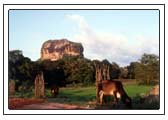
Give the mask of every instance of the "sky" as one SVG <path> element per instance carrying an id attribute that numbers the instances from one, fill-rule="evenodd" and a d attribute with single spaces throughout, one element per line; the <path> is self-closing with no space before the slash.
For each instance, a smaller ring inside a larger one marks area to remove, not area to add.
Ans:
<path id="1" fill-rule="evenodd" d="M 107 59 L 110 63 L 115 62 L 121 66 L 125 66 L 130 64 L 130 62 L 136 61 L 141 58 L 142 54 L 146 53 L 159 55 L 159 10 L 9 10 L 9 50 L 22 50 L 24 56 L 28 57 L 34 61 L 40 58 L 40 53 L 41 47 L 44 42 L 48 40 L 52 40 L 65 38 L 69 40 L 75 42 L 79 42 L 83 44 L 84 50 L 84 56 L 92 60 L 96 59 L 100 60 Z"/>

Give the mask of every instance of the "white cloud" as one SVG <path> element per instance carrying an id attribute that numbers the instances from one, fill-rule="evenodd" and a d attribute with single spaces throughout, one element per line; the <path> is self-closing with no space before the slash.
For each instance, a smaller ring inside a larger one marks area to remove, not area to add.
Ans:
<path id="1" fill-rule="evenodd" d="M 158 45 L 158 41 L 150 38 L 146 38 L 142 36 L 138 36 L 134 39 L 137 41 L 132 44 L 131 45 L 129 39 L 125 36 L 121 34 L 115 34 L 104 31 L 98 31 L 94 30 L 89 26 L 83 16 L 77 15 L 71 14 L 73 15 L 67 15 L 66 17 L 76 22 L 79 28 L 80 33 L 73 36 L 73 41 L 80 42 L 83 44 L 84 48 L 84 56 L 91 59 L 101 59 L 99 60 L 107 59 L 111 62 L 116 62 L 120 64 L 121 65 L 128 65 L 131 61 L 135 61 L 139 59 L 143 53 L 153 53 L 158 54 L 159 50 Z"/>
<path id="2" fill-rule="evenodd" d="M 72 14 L 74 15 L 66 15 L 67 18 L 75 21 L 79 23 L 78 24 L 79 28 L 83 30 L 84 31 L 88 31 L 89 26 L 88 25 L 84 18 L 84 17 L 81 16 L 76 14 Z"/>

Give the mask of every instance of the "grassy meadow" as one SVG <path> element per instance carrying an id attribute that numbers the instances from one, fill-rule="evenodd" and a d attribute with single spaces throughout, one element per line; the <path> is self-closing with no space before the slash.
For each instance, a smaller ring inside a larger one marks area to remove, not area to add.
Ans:
<path id="1" fill-rule="evenodd" d="M 49 102 L 53 102 L 66 104 L 70 104 L 82 106 L 86 107 L 89 106 L 89 107 L 94 109 L 95 108 L 101 109 L 103 107 L 96 104 L 96 88 L 93 84 L 92 86 L 88 86 L 82 87 L 78 86 L 74 87 L 64 87 L 59 89 L 59 94 L 55 97 L 50 93 L 50 89 L 45 89 L 46 100 Z M 153 86 L 141 85 L 132 84 L 128 84 L 123 86 L 129 97 L 130 95 L 131 99 L 132 97 L 133 109 L 159 109 L 159 103 L 143 104 L 141 102 L 141 96 L 142 96 L 148 93 Z M 25 92 L 19 93 L 21 92 L 17 92 L 13 97 L 30 98 L 34 97 L 33 96 L 33 91 L 29 92 L 23 91 Z M 107 104 L 106 106 L 105 104 L 105 110 L 106 108 L 108 109 L 111 104 Z M 110 109 L 112 108 L 113 110 L 113 107 L 110 107 Z M 110 99 L 107 100 L 111 100 L 111 97 Z"/>
<path id="2" fill-rule="evenodd" d="M 53 102 L 66 103 L 70 104 L 74 104 L 83 106 L 87 106 L 96 107 L 96 87 L 94 86 L 89 86 L 87 87 L 76 87 L 60 88 L 60 91 L 58 96 L 56 97 L 52 97 L 52 96 L 49 89 L 48 91 L 47 89 L 46 94 L 48 98 L 48 101 Z M 147 109 L 145 108 L 153 109 L 158 108 L 158 105 L 151 105 L 153 106 L 148 105 L 144 105 L 140 104 L 140 96 L 144 95 L 149 92 L 152 86 L 142 85 L 125 85 L 124 88 L 129 96 L 132 98 L 133 105 L 133 109 Z"/>

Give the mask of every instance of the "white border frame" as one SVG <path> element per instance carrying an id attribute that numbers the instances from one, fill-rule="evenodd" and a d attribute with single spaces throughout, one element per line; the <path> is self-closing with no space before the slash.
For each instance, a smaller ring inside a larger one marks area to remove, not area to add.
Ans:
<path id="1" fill-rule="evenodd" d="M 154 5 L 4 5 L 4 115 L 15 114 L 37 114 L 41 115 L 46 114 L 77 114 L 97 114 L 95 115 L 104 114 L 113 114 L 117 115 L 126 114 L 132 114 L 137 115 L 141 114 L 146 115 L 165 114 L 165 105 L 164 101 L 165 99 L 164 97 L 165 91 L 164 85 L 165 87 L 164 74 L 164 53 L 165 55 L 164 46 L 165 39 L 164 36 L 164 19 L 165 21 L 164 14 L 164 6 L 163 4 L 157 5 L 158 4 Z M 94 9 L 92 10 L 97 9 L 159 9 L 160 11 L 160 109 L 158 110 L 9 110 L 8 107 L 8 60 L 8 14 L 8 10 L 11 9 Z"/>

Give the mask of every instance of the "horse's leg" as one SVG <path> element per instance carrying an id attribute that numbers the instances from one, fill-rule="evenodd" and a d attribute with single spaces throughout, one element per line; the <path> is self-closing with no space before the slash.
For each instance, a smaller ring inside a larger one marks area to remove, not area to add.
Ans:
<path id="1" fill-rule="evenodd" d="M 118 108 L 118 103 L 119 101 L 117 97 L 117 93 L 118 92 L 114 91 L 114 103 Z"/>
<path id="2" fill-rule="evenodd" d="M 117 104 L 118 102 L 117 93 L 118 92 L 114 91 L 114 100 Z"/>
<path id="3" fill-rule="evenodd" d="M 103 91 L 101 91 L 99 92 L 100 98 L 100 103 L 102 106 L 103 102 L 103 93 L 104 95 Z"/>

